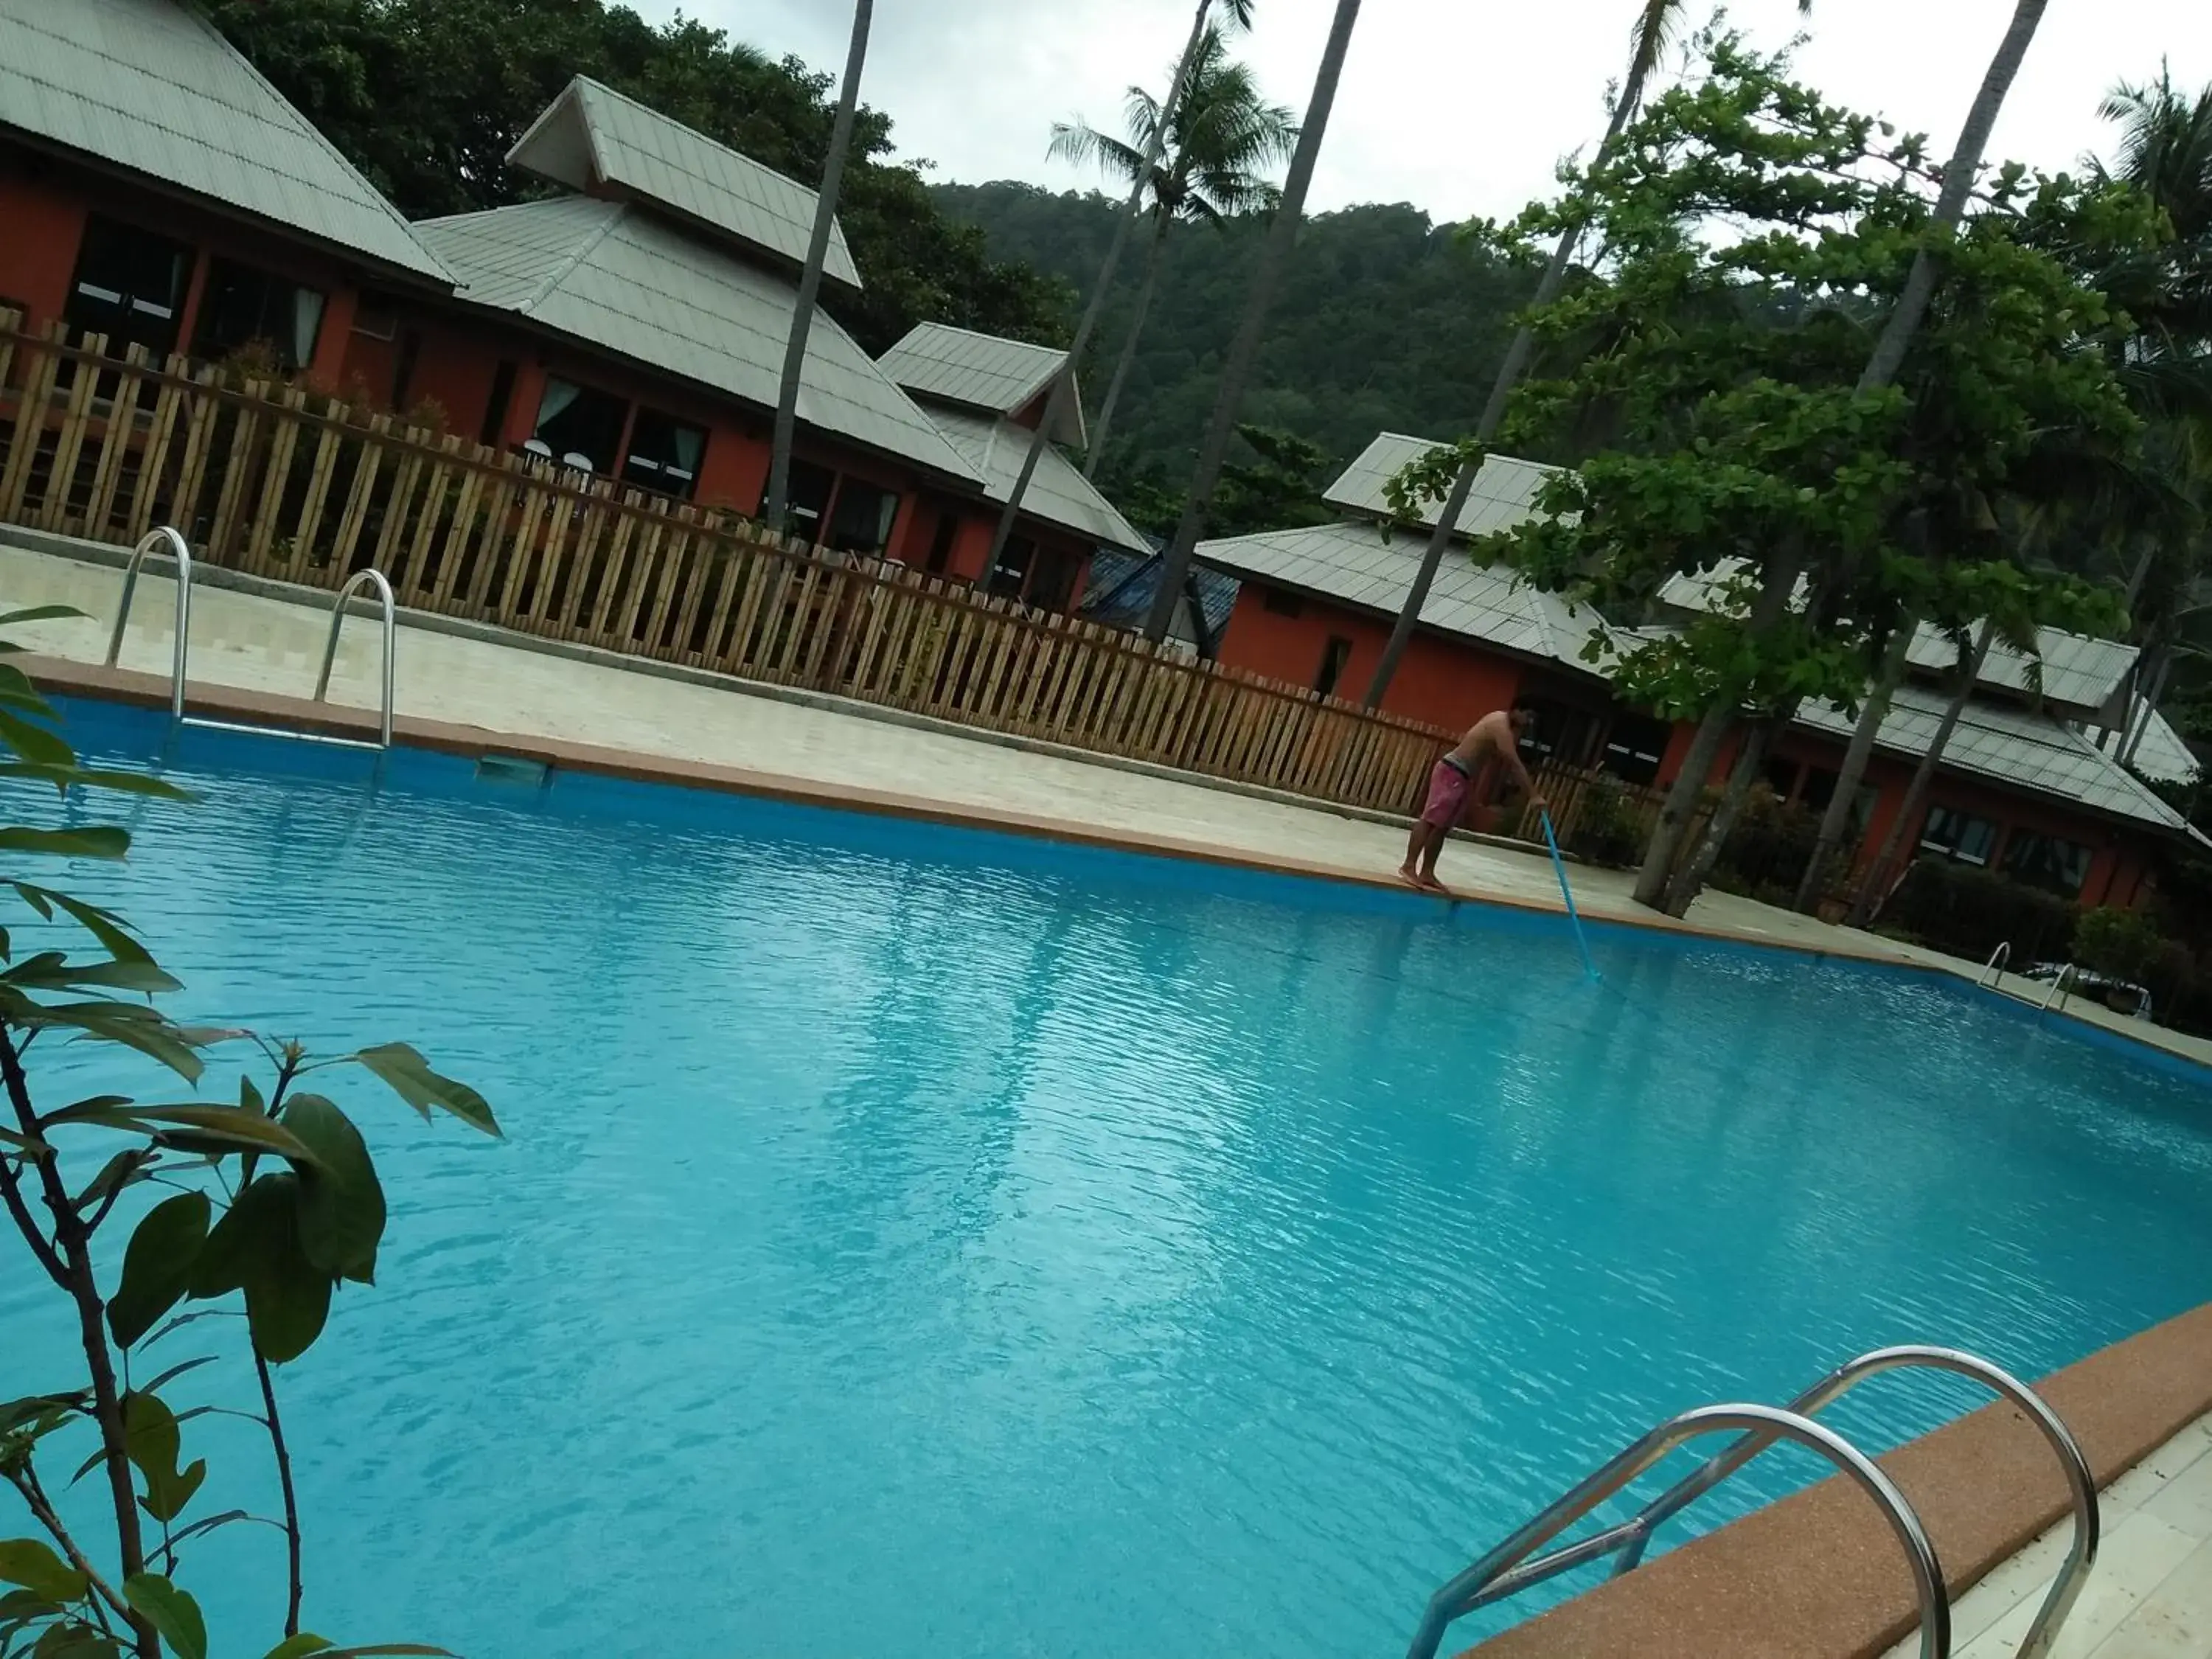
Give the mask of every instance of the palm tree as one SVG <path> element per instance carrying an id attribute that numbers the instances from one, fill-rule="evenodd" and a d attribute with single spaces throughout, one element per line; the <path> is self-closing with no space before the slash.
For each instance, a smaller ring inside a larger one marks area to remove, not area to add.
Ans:
<path id="1" fill-rule="evenodd" d="M 1984 76 L 1948 164 L 1929 228 L 1856 386 L 1863 396 L 1892 386 L 1921 326 L 1940 274 L 1940 246 L 1954 234 L 1961 222 L 1991 131 L 2047 6 L 2047 0 L 2015 0 L 2014 15 Z M 1739 711 L 1717 705 L 1702 718 L 1683 765 L 1666 799 L 1634 891 L 1638 902 L 1655 906 L 1666 893 L 1694 805 Z M 1840 779 L 1830 810 L 1839 829 L 1858 781 Z M 1739 780 L 1732 776 L 1715 823 L 1733 820 L 1730 800 L 1740 803 Z M 1861 718 L 1877 730 L 1887 698 L 1871 696 Z M 1927 762 L 1931 772 L 1950 736 L 1950 722 L 1939 730 Z M 1677 890 L 1668 908 L 1685 908 L 1695 894 Z M 1871 750 L 1871 739 L 1861 746 L 1856 732 L 1852 749 Z M 1771 568 L 1763 580 L 1771 586 L 1778 578 Z M 1692 865 L 1711 866 L 1701 852 Z M 1909 616 L 1899 624 L 1909 629 L 1916 624 Z M 1796 572 L 1784 573 L 1793 586 Z"/>
<path id="2" fill-rule="evenodd" d="M 1146 164 L 1134 180 L 1066 359 L 1066 365 L 1051 386 L 1044 415 L 1033 433 L 1024 462 L 999 520 L 977 586 L 986 586 L 1000 565 L 1029 487 L 1052 433 L 1062 418 L 1076 370 L 1088 346 L 1134 223 L 1140 214 L 1152 170 L 1158 163 L 1165 138 L 1176 126 L 1183 97 L 1206 36 L 1213 0 L 1199 0 L 1191 30 L 1166 99 L 1166 118 L 1159 123 L 1146 149 Z M 1255 0 L 1221 0 L 1229 20 L 1239 28 L 1249 29 Z"/>
<path id="3" fill-rule="evenodd" d="M 765 523 L 780 533 L 785 527 L 797 405 L 811 331 L 852 134 L 872 14 L 872 0 L 857 0 L 848 58 L 790 334 L 787 340 L 773 435 L 771 464 L 763 514 Z"/>
<path id="4" fill-rule="evenodd" d="M 1218 227 L 1230 216 L 1271 208 L 1278 192 L 1259 169 L 1288 158 L 1298 131 L 1289 108 L 1264 102 L 1249 67 L 1229 61 L 1219 30 L 1208 28 L 1172 122 L 1164 122 L 1164 105 L 1139 87 L 1129 88 L 1126 123 L 1130 142 L 1122 142 L 1080 121 L 1054 125 L 1049 154 L 1078 163 L 1096 162 L 1109 173 L 1142 188 L 1149 198 L 1153 228 L 1133 319 L 1089 443 L 1083 474 L 1092 478 L 1109 441 L 1112 421 L 1135 357 L 1156 289 L 1169 228 L 1176 222 Z"/>
<path id="5" fill-rule="evenodd" d="M 1518 329 L 1500 366 L 1477 426 L 1473 451 L 1458 473 L 1424 552 L 1422 562 L 1370 681 L 1364 705 L 1370 710 L 1379 707 L 1398 669 L 1460 516 L 1484 464 L 1487 447 L 1501 423 L 1511 393 L 1534 358 L 1534 328 L 1526 322 Z M 1631 33 L 1631 59 L 1595 160 L 1601 165 L 1612 152 L 1624 127 L 1641 105 L 1651 74 L 1669 42 L 1684 9 L 1685 0 L 1643 0 Z M 1587 223 L 1578 221 L 1564 230 L 1529 305 L 1532 313 L 1554 301 L 1564 285 Z M 1796 0 L 1801 14 L 1809 13 L 1813 0 Z"/>
<path id="6" fill-rule="evenodd" d="M 1161 576 L 1144 629 L 1148 641 L 1162 641 L 1182 596 L 1191 559 L 1220 479 L 1244 390 L 1250 379 L 1273 298 L 1297 241 L 1306 199 L 1360 7 L 1360 0 L 1337 0 L 1312 93 L 1268 233 L 1261 248 L 1243 320 L 1225 360 L 1217 402 L 1200 449 L 1197 465 L 1182 518 L 1163 557 Z"/>

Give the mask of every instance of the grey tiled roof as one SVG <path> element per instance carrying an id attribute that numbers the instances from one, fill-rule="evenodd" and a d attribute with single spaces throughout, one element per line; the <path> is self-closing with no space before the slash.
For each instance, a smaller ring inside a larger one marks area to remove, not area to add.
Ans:
<path id="1" fill-rule="evenodd" d="M 1351 520 L 1312 528 L 1267 532 L 1200 544 L 1195 556 L 1208 567 L 1337 599 L 1393 617 L 1402 607 L 1423 553 L 1419 535 L 1401 528 L 1386 540 L 1380 526 Z M 1422 611 L 1423 624 L 1528 656 L 1552 659 L 1586 673 L 1593 672 L 1579 655 L 1597 620 L 1589 611 L 1571 611 L 1564 599 L 1518 584 L 1510 570 L 1476 565 L 1464 550 L 1455 548 L 1441 564 Z"/>
<path id="2" fill-rule="evenodd" d="M 1540 488 L 1558 469 L 1504 455 L 1488 455 L 1455 528 L 1459 533 L 1471 538 L 1507 529 L 1534 516 L 1533 502 Z M 1389 477 L 1437 446 L 1434 441 L 1385 432 L 1378 435 L 1323 493 L 1327 502 L 1355 513 L 1386 518 L 1391 514 L 1383 489 Z M 1430 502 L 1422 508 L 1422 521 L 1433 526 L 1441 516 L 1442 502 Z"/>
<path id="3" fill-rule="evenodd" d="M 1024 408 L 1046 389 L 1067 362 L 1066 351 L 933 323 L 921 323 L 878 360 L 887 375 L 914 394 L 990 414 L 1012 416 Z M 1080 447 L 1087 441 L 1079 394 L 1064 401 L 1065 410 L 1055 439 Z"/>
<path id="4" fill-rule="evenodd" d="M 581 191 L 639 198 L 799 265 L 805 263 L 819 200 L 818 193 L 592 79 L 579 76 L 538 118 L 508 153 L 508 162 Z M 862 284 L 840 225 L 834 223 L 824 264 L 825 275 L 856 288 Z"/>
<path id="5" fill-rule="evenodd" d="M 1976 699 L 1967 704 L 1944 752 L 1942 768 L 2070 799 L 2111 816 L 2186 833 L 2186 821 L 2116 761 L 2063 721 L 2051 714 L 2017 705 Z M 1878 746 L 1910 759 L 1925 755 L 1949 701 L 1941 690 L 1909 684 L 1900 687 L 1881 725 Z M 1799 714 L 1797 724 L 1847 741 L 1855 723 L 1832 704 L 1808 705 Z"/>
<path id="6" fill-rule="evenodd" d="M 726 394 L 773 410 L 797 301 L 791 280 L 633 204 L 570 197 L 424 222 L 416 228 L 426 244 L 453 269 L 471 301 L 526 315 L 544 327 Z M 890 381 L 831 318 L 817 313 L 811 332 L 798 412 L 806 424 L 973 483 L 980 477 L 921 409 Z"/>
<path id="7" fill-rule="evenodd" d="M 1024 498 L 1024 512 L 1067 529 L 1092 542 L 1134 551 L 1146 550 L 1147 543 L 1057 449 L 1048 444 Z M 939 404 L 928 407 L 927 413 L 945 437 L 982 480 L 988 497 L 1001 505 L 1010 498 L 1032 437 L 1031 429 L 1006 420 Z"/>
<path id="8" fill-rule="evenodd" d="M 2162 782 L 2185 783 L 2193 781 L 2203 769 L 2195 755 L 2164 715 L 2153 709 L 2131 762 L 2132 769 L 2148 779 Z M 2117 735 L 2112 740 L 2116 746 L 2118 741 Z"/>
<path id="9" fill-rule="evenodd" d="M 405 221 L 210 25 L 170 0 L 0 0 L 0 125 L 285 227 L 366 259 L 444 283 L 447 274 L 416 240 Z"/>

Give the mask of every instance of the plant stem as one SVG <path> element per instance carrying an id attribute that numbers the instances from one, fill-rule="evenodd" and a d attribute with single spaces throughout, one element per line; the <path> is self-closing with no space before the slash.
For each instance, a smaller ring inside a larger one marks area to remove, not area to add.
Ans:
<path id="1" fill-rule="evenodd" d="M 273 1447 L 283 1503 L 288 1553 L 289 1592 L 284 1635 L 289 1638 L 298 1635 L 303 1587 L 301 1560 L 301 1534 L 291 1467 L 268 1364 L 256 1346 L 253 1358 L 265 1410 L 265 1419 Z"/>
<path id="2" fill-rule="evenodd" d="M 129 1618 L 129 1606 L 95 1569 L 62 1522 L 37 1479 L 34 1470 L 26 1462 L 21 1471 L 0 1471 L 21 1496 L 35 1520 L 52 1536 L 72 1566 L 85 1576 L 100 1597 L 119 1615 Z"/>
<path id="3" fill-rule="evenodd" d="M 39 1228 L 21 1194 L 20 1171 L 7 1162 L 0 1161 L 0 1197 L 36 1259 L 58 1287 L 69 1287 L 64 1267 L 43 1232 Z"/>
<path id="4" fill-rule="evenodd" d="M 55 1248 L 66 1270 L 59 1282 L 76 1303 L 82 1346 L 94 1389 L 94 1409 L 116 1519 L 118 1560 L 125 1581 L 144 1570 L 145 1561 L 120 1397 L 103 1322 L 103 1306 L 91 1264 L 88 1238 L 60 1176 L 56 1154 L 50 1149 L 32 1159 L 38 1170 L 45 1200 L 53 1217 Z M 24 1133 L 36 1137 L 36 1116 L 13 1030 L 0 1026 L 0 1079 Z M 140 1659 L 159 1659 L 159 1637 L 144 1616 L 131 1613 L 129 1617 Z"/>

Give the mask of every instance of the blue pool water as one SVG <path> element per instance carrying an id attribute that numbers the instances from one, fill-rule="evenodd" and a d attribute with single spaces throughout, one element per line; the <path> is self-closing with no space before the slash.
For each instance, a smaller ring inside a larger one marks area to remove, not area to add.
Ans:
<path id="1" fill-rule="evenodd" d="M 1399 1651 L 1434 1584 L 1659 1416 L 1717 1397 L 1778 1400 L 1856 1351 L 1898 1340 L 1946 1340 L 2034 1375 L 2212 1297 L 2212 1098 L 2195 1075 L 2061 1033 L 1946 981 L 1597 929 L 1595 988 L 1558 922 L 1376 893 L 559 774 L 544 789 L 479 781 L 462 761 L 403 752 L 384 764 L 296 744 L 186 732 L 167 763 L 207 795 L 200 805 L 129 805 L 137 856 L 70 879 L 140 918 L 187 989 L 176 1011 L 338 1047 L 404 1037 L 490 1096 L 509 1135 L 495 1144 L 349 1085 L 394 1204 L 378 1286 L 343 1290 L 321 1346 L 281 1376 L 309 1522 L 309 1625 L 346 1640 L 429 1640 L 471 1656 L 1220 1656 L 1321 1659 Z M 228 1528 L 188 1561 L 226 1653 L 274 1630 L 281 1557 L 273 1533 Z M 69 1335 L 11 1247 L 0 1247 L 0 1397 L 56 1384 Z M 218 1469 L 201 1509 L 274 1505 L 264 1455 L 219 1417 L 188 1430 Z M 1969 1396 L 1896 1381 L 1866 1389 L 1838 1419 L 1892 1437 L 1929 1425 Z M 75 704 L 72 729 L 94 750 L 146 759 L 162 740 L 154 717 Z M 246 1379 L 222 1365 L 175 1384 L 172 1402 L 249 1403 Z M 49 1087 L 158 1084 L 77 1056 Z M 1784 1458 L 1711 1515 L 1808 1476 Z"/>

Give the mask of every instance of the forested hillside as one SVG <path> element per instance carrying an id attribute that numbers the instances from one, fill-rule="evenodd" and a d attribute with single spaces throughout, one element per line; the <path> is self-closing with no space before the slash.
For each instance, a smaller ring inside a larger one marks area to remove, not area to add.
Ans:
<path id="1" fill-rule="evenodd" d="M 1310 219 L 1274 307 L 1255 387 L 1241 414 L 1246 423 L 1287 431 L 1313 442 L 1332 466 L 1356 454 L 1379 429 L 1452 436 L 1472 428 L 1509 336 L 1511 314 L 1534 288 L 1534 276 L 1506 264 L 1408 204 L 1362 205 Z M 1255 217 L 1224 228 L 1172 227 L 1161 285 L 1121 410 L 1104 471 L 1111 490 L 1142 521 L 1159 515 L 1146 486 L 1178 495 L 1215 396 L 1218 363 L 1243 313 L 1247 284 L 1264 225 Z M 934 185 L 930 194 L 947 216 L 981 227 L 994 260 L 1026 263 L 1078 289 L 1087 287 L 1103 258 L 1120 204 L 1094 192 L 1053 193 L 1025 184 Z M 1133 246 L 1084 376 L 1087 398 L 1096 405 L 1123 341 L 1143 250 Z"/>

